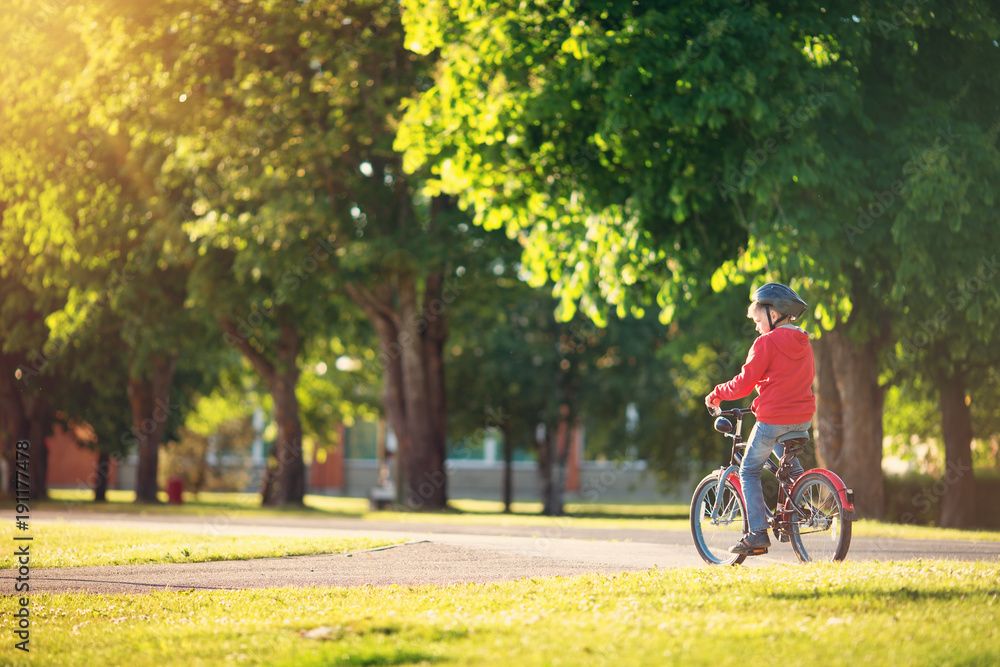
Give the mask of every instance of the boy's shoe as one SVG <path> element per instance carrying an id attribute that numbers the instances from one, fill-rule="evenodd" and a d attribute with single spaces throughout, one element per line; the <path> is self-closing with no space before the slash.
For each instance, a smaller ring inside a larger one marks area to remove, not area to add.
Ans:
<path id="1" fill-rule="evenodd" d="M 766 529 L 765 531 L 751 532 L 747 533 L 738 543 L 729 549 L 729 553 L 752 555 L 758 555 L 766 552 L 771 545 Z"/>

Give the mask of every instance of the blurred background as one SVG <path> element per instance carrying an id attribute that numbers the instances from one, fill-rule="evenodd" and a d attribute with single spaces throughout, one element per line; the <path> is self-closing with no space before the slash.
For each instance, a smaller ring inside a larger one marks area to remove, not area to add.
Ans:
<path id="1" fill-rule="evenodd" d="M 306 494 L 383 497 L 412 510 L 444 509 L 450 499 L 541 500 L 544 514 L 562 514 L 565 502 L 686 500 L 696 479 L 729 460 L 729 443 L 712 431 L 702 397 L 737 373 L 756 334 L 745 313 L 751 291 L 768 280 L 789 283 L 811 306 L 801 325 L 813 335 L 818 406 L 807 464 L 831 467 L 853 488 L 860 516 L 957 527 L 1000 526 L 1000 317 L 996 184 L 1000 182 L 1000 11 L 992 2 L 541 2 L 274 0 L 6 1 L 0 11 L 0 469 L 3 493 L 13 495 L 16 441 L 31 441 L 32 496 L 45 499 L 48 487 L 134 491 L 137 502 L 156 502 L 172 480 L 186 491 L 253 491 L 265 505 L 301 505 Z"/>

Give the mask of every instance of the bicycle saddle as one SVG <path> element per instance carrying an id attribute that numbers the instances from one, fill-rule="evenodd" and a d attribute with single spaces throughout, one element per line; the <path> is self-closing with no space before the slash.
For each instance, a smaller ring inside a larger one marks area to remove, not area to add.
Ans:
<path id="1" fill-rule="evenodd" d="M 808 431 L 793 431 L 782 435 L 777 438 L 777 442 L 784 445 L 786 449 L 799 448 L 803 447 L 809 440 L 809 435 Z"/>

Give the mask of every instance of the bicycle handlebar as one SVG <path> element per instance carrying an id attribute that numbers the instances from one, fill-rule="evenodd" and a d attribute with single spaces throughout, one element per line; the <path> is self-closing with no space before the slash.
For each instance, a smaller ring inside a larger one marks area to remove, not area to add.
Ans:
<path id="1" fill-rule="evenodd" d="M 722 410 L 717 405 L 714 409 L 710 407 L 706 406 L 713 417 L 732 417 L 739 419 L 748 414 L 752 414 L 752 411 L 750 407 L 742 408 L 734 408 L 727 410 Z"/>

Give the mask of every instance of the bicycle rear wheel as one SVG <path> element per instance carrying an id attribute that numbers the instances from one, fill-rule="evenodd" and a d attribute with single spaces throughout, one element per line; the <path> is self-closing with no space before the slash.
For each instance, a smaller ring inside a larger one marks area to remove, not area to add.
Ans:
<path id="1" fill-rule="evenodd" d="M 741 563 L 747 558 L 746 554 L 731 554 L 727 549 L 737 543 L 746 531 L 747 525 L 744 501 L 731 482 L 727 479 L 722 492 L 722 500 L 716 519 L 711 519 L 718 491 L 719 471 L 705 477 L 696 488 L 692 500 L 690 517 L 692 534 L 698 554 L 708 563 L 734 565 Z"/>
<path id="2" fill-rule="evenodd" d="M 845 518 L 845 511 L 839 495 L 832 482 L 826 476 L 816 473 L 806 473 L 797 481 L 793 494 L 794 505 L 801 509 L 804 514 L 792 513 L 790 519 L 791 547 L 801 562 L 820 561 L 839 561 L 845 558 L 851 542 L 852 522 Z"/>

